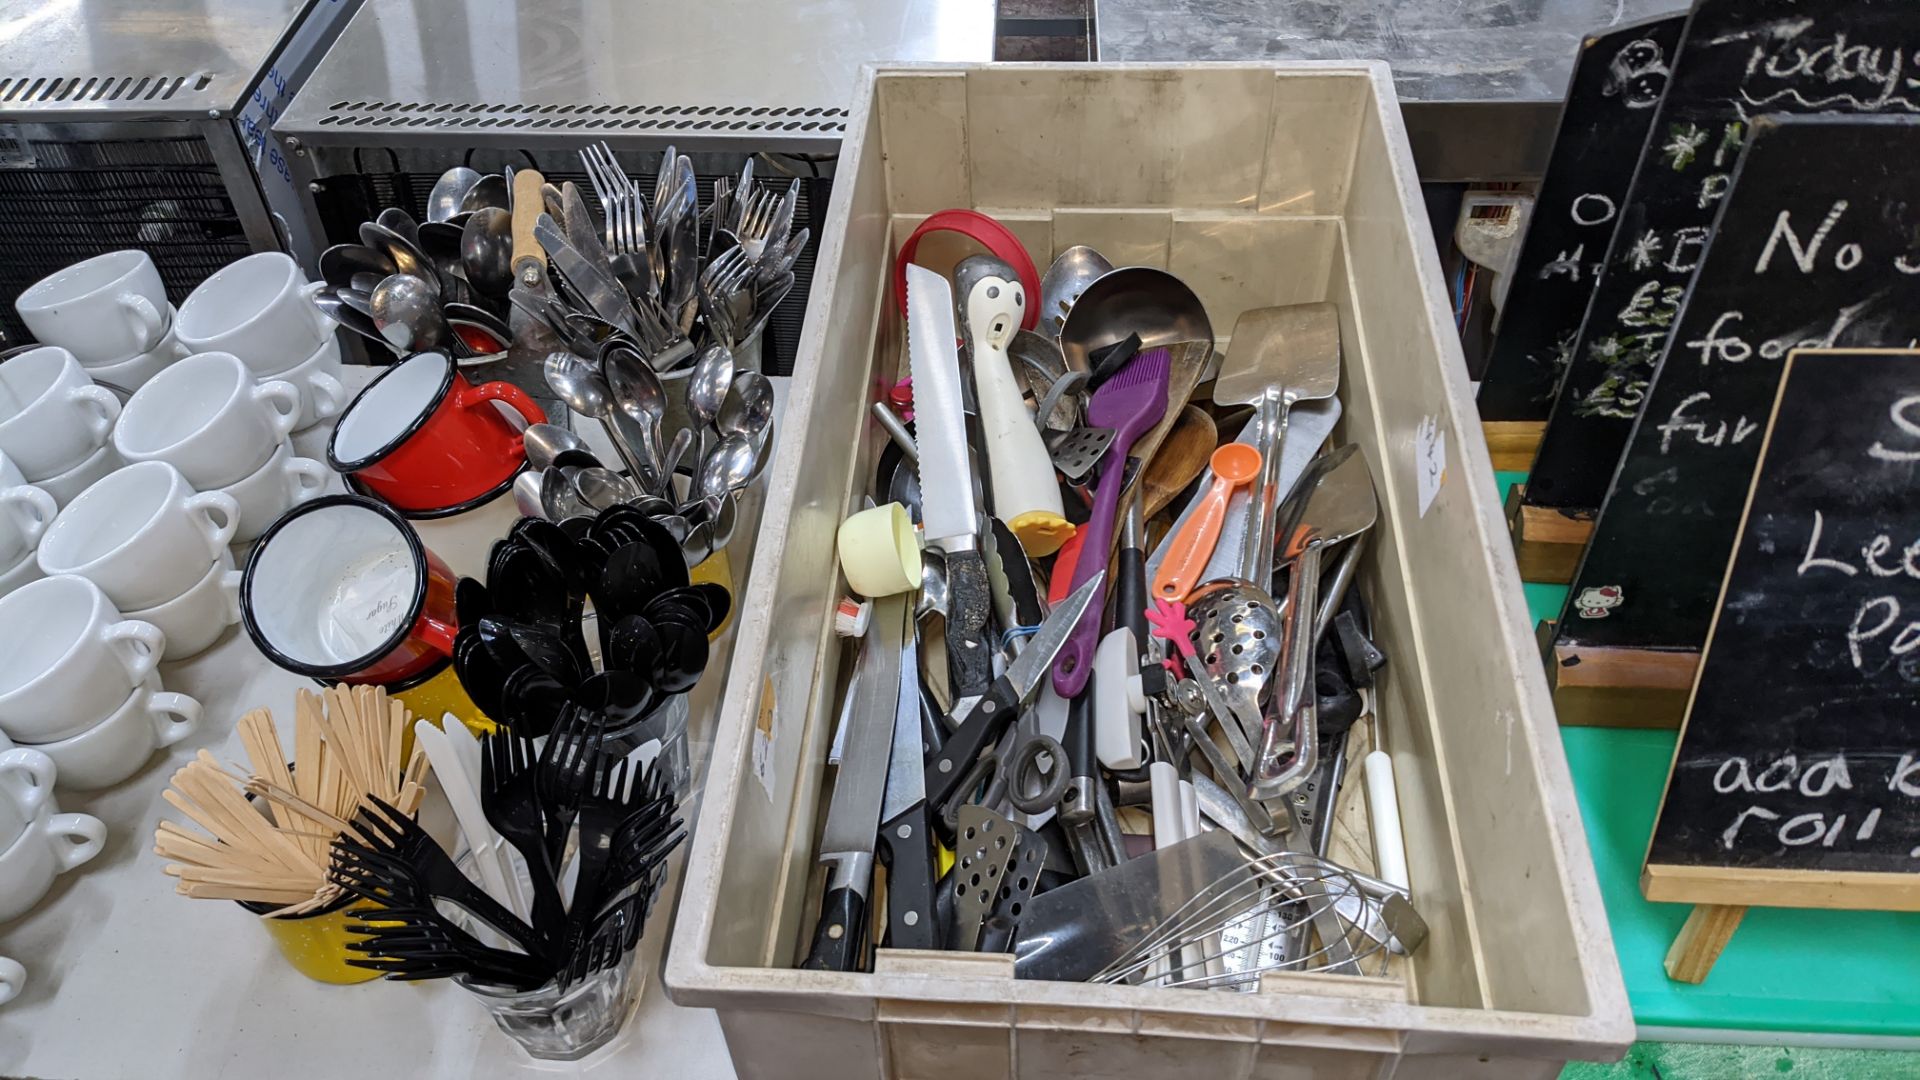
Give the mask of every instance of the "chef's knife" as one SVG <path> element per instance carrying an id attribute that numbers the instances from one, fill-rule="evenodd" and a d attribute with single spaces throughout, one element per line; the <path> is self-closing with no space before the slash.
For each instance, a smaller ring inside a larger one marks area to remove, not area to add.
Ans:
<path id="1" fill-rule="evenodd" d="M 979 524 L 965 424 L 953 294 L 946 277 L 916 264 L 906 270 L 908 318 L 907 339 L 914 397 L 917 464 L 923 523 L 928 541 L 946 554 L 949 601 L 946 642 L 951 689 L 957 707 L 987 692 L 993 681 L 987 624 L 992 602 L 985 563 L 978 545 Z"/>
<path id="2" fill-rule="evenodd" d="M 866 904 L 872 876 L 875 835 L 885 791 L 898 702 L 902 654 L 897 647 L 906 618 L 906 594 L 873 600 L 868 646 L 860 653 L 858 700 L 846 732 L 818 858 L 828 869 L 828 878 L 812 946 L 803 967 L 816 970 L 852 971 L 862 955 L 867 921 Z"/>
<path id="3" fill-rule="evenodd" d="M 934 917 L 936 875 L 932 842 L 932 816 L 925 798 L 925 755 L 921 727 L 921 694 L 918 676 L 917 642 L 911 621 L 902 634 L 901 667 L 891 755 L 877 843 L 889 869 L 887 902 L 890 948 L 936 949 L 941 947 L 941 921 Z"/>
<path id="4" fill-rule="evenodd" d="M 972 702 L 957 701 L 951 714 L 959 725 L 927 766 L 925 777 L 926 797 L 931 807 L 943 811 L 985 747 L 997 743 L 1008 726 L 1037 695 L 1040 682 L 1106 577 L 1103 568 L 1053 609 L 1019 655 L 985 695 Z"/>

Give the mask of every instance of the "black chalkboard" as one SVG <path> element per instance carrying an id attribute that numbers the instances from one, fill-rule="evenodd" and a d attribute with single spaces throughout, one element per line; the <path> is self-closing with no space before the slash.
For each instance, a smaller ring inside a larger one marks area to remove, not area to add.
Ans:
<path id="1" fill-rule="evenodd" d="M 1651 899 L 1795 906 L 1920 907 L 1920 589 L 1920 355 L 1918 351 L 1795 350 L 1787 361 L 1713 626 L 1650 845 L 1643 888 Z M 1839 893 L 1804 871 L 1865 875 Z"/>
<path id="2" fill-rule="evenodd" d="M 1621 647 L 1697 651 L 1706 635 L 1786 352 L 1797 346 L 1904 346 L 1920 335 L 1920 180 L 1910 168 L 1920 157 L 1920 118 L 1830 115 L 1765 117 L 1756 122 L 1710 246 L 1678 321 L 1668 356 L 1652 385 L 1558 623 L 1556 644 L 1565 647 Z"/>
<path id="3" fill-rule="evenodd" d="M 1545 420 L 1594 287 L 1637 161 L 1665 85 L 1685 16 L 1675 14 L 1586 37 L 1581 43 L 1546 172 L 1541 183 L 1477 395 L 1480 417 L 1489 421 Z"/>
<path id="4" fill-rule="evenodd" d="M 1910 84 L 1920 40 L 1920 5 L 1908 0 L 1699 0 L 1691 12 L 1673 70 L 1634 178 L 1525 491 L 1528 506 L 1590 510 L 1600 507 L 1692 274 L 1704 254 L 1713 221 L 1752 117 L 1765 113 L 1853 112 L 1906 115 L 1920 110 L 1920 88 Z"/>

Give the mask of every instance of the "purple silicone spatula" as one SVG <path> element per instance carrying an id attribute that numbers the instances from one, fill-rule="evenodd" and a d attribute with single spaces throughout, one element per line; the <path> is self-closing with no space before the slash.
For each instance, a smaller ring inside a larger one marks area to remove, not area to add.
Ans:
<path id="1" fill-rule="evenodd" d="M 1141 353 L 1124 369 L 1093 391 L 1086 410 L 1088 425 L 1113 429 L 1116 435 L 1101 462 L 1091 515 L 1081 531 L 1083 539 L 1071 580 L 1074 589 L 1106 568 L 1116 525 L 1118 501 L 1125 484 L 1125 462 L 1132 444 L 1161 420 L 1166 411 L 1171 359 L 1168 349 L 1160 348 Z M 1095 596 L 1055 660 L 1052 675 L 1055 692 L 1067 700 L 1077 696 L 1089 681 L 1104 603 L 1104 587 Z"/>

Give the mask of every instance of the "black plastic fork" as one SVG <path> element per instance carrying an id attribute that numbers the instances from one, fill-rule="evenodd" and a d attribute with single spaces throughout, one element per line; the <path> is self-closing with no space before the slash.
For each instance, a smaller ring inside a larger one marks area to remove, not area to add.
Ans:
<path id="1" fill-rule="evenodd" d="M 533 888 L 532 911 L 534 926 L 548 941 L 565 942 L 567 933 L 566 914 L 559 891 L 556 860 L 550 856 L 545 821 L 531 743 L 499 727 L 483 742 L 481 795 L 484 813 L 490 825 L 519 852 L 528 865 Z"/>

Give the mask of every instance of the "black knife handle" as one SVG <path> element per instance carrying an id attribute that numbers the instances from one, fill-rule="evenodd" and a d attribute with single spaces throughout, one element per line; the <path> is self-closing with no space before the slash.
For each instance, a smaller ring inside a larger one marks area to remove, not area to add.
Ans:
<path id="1" fill-rule="evenodd" d="M 1133 498 L 1128 507 L 1122 535 L 1122 545 L 1117 554 L 1117 571 L 1114 628 L 1124 627 L 1132 630 L 1140 661 L 1138 665 L 1144 695 L 1155 696 L 1165 691 L 1164 671 L 1156 664 L 1147 663 L 1150 638 L 1145 614 L 1149 605 L 1147 590 L 1146 557 L 1140 545 L 1144 542 L 1144 525 L 1141 519 L 1144 484 L 1136 484 Z"/>
<path id="2" fill-rule="evenodd" d="M 948 553 L 946 558 L 949 595 L 946 629 L 947 655 L 952 697 L 956 700 L 985 694 L 993 683 L 992 650 L 987 639 L 987 625 L 991 610 L 991 593 L 985 560 L 977 549 Z"/>
<path id="3" fill-rule="evenodd" d="M 925 798 L 930 806 L 943 810 L 971 771 L 971 767 L 988 746 L 997 744 L 1001 736 L 1018 715 L 1018 697 L 1011 683 L 1003 679 L 992 685 L 990 692 L 979 700 L 972 711 L 929 761 L 925 773 Z"/>
<path id="4" fill-rule="evenodd" d="M 853 971 L 860 956 L 865 923 L 865 898 L 849 885 L 830 889 L 823 898 L 821 913 L 809 954 L 801 966 L 808 970 Z"/>
<path id="5" fill-rule="evenodd" d="M 882 824 L 877 837 L 889 869 L 887 881 L 888 945 L 897 949 L 941 949 L 941 922 L 936 918 L 935 873 L 931 808 L 923 799 Z"/>
<path id="6" fill-rule="evenodd" d="M 1068 765 L 1066 789 L 1059 800 L 1059 811 L 1062 822 L 1070 825 L 1092 820 L 1095 810 L 1092 800 L 1098 775 L 1095 755 L 1094 720 L 1092 713 L 1093 688 L 1089 687 L 1069 703 L 1069 712 L 1062 741 Z"/>

